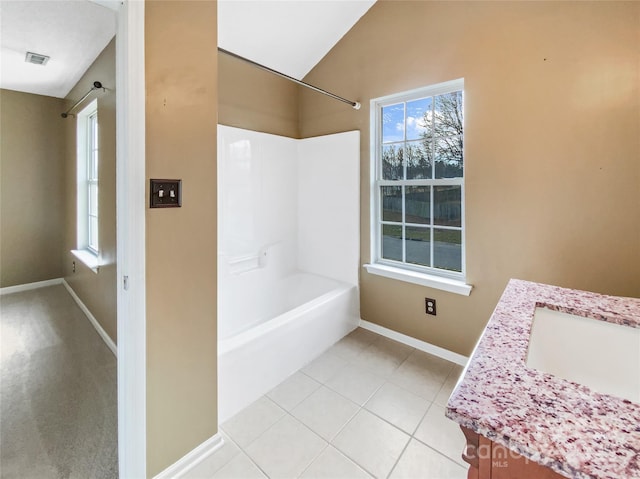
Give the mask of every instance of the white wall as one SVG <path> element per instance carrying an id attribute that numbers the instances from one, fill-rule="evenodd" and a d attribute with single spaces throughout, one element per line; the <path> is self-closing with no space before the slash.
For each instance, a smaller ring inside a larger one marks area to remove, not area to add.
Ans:
<path id="1" fill-rule="evenodd" d="M 298 145 L 298 269 L 329 277 L 354 285 L 358 285 L 359 253 L 359 211 L 360 207 L 359 172 L 360 131 L 353 131 L 301 140 Z"/>
<path id="2" fill-rule="evenodd" d="M 279 241 L 290 241 L 289 247 L 295 247 L 296 225 L 289 220 L 296 215 L 297 148 L 295 140 L 288 138 L 219 125 L 218 132 L 221 139 L 218 146 L 219 192 L 220 234 L 219 253 L 227 256 L 229 260 L 236 261 L 244 257 L 257 256 L 260 250 Z"/>
<path id="3" fill-rule="evenodd" d="M 261 310 L 267 299 L 268 290 L 264 285 L 289 275 L 296 270 L 297 226 L 295 219 L 297 212 L 297 152 L 295 140 L 283 137 L 218 125 L 218 287 L 219 335 L 221 340 L 236 332 L 251 326 L 261 315 Z M 224 318 L 234 318 L 232 323 Z"/>
<path id="4" fill-rule="evenodd" d="M 264 286 L 298 271 L 304 271 L 358 285 L 359 241 L 359 131 L 300 140 L 218 125 L 218 250 L 219 336 L 223 339 L 252 325 L 262 315 L 270 289 Z M 234 318 L 231 325 L 225 318 Z"/>

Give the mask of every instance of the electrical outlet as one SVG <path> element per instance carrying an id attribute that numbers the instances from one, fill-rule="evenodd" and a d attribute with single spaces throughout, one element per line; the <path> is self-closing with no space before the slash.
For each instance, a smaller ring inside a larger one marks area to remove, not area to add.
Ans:
<path id="1" fill-rule="evenodd" d="M 436 315 L 436 300 L 434 299 L 429 298 L 425 298 L 425 313 L 431 315 Z"/>

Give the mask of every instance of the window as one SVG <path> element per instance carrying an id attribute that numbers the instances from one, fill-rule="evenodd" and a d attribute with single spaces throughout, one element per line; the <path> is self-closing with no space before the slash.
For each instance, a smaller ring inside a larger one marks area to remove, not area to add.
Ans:
<path id="1" fill-rule="evenodd" d="M 98 172 L 99 160 L 98 119 L 97 102 L 95 99 L 77 115 L 77 249 L 72 252 L 81 260 L 97 272 L 99 250 L 99 216 L 98 199 L 99 179 Z"/>
<path id="2" fill-rule="evenodd" d="M 372 232 L 372 264 L 366 266 L 369 272 L 394 270 L 397 279 L 434 278 L 448 284 L 465 283 L 464 227 L 463 79 L 373 100 L 371 104 L 372 124 Z M 398 277 L 403 270 L 409 273 L 405 278 Z M 465 285 L 463 294 L 468 294 L 470 287 Z"/>
<path id="3" fill-rule="evenodd" d="M 87 230 L 86 234 L 87 240 L 87 249 L 97 255 L 99 246 L 98 237 L 98 124 L 97 111 L 93 111 L 87 118 L 87 173 L 86 177 L 87 199 Z"/>

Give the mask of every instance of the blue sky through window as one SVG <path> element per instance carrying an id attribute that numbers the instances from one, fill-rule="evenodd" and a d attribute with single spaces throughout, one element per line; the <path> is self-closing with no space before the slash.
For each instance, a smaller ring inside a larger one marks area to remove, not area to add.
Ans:
<path id="1" fill-rule="evenodd" d="M 382 108 L 383 138 L 383 143 L 404 140 L 404 106 L 403 102 L 398 104 L 392 105 Z"/>
<path id="2" fill-rule="evenodd" d="M 421 99 L 407 103 L 407 115 L 406 120 L 407 140 L 416 140 L 421 138 L 427 127 L 426 121 L 430 121 L 432 116 L 432 97 Z M 427 113 L 426 118 L 425 117 L 425 112 Z"/>
<path id="3" fill-rule="evenodd" d="M 405 115 L 405 103 L 400 103 L 388 106 L 382 108 L 382 128 L 383 143 L 402 141 L 405 139 L 405 127 L 406 129 L 406 140 L 416 140 L 421 139 L 422 135 L 427 129 L 426 121 L 430 120 L 432 116 L 432 97 L 416 100 L 406 103 L 406 118 Z M 425 111 L 427 114 L 425 119 Z"/>

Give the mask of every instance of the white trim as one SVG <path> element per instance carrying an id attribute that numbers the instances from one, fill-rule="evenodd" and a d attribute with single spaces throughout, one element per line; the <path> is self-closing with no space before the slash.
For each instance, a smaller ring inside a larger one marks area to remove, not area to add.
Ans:
<path id="1" fill-rule="evenodd" d="M 100 263 L 99 259 L 97 255 L 88 250 L 71 250 L 71 252 L 75 257 L 96 274 L 99 272 Z"/>
<path id="2" fill-rule="evenodd" d="M 459 354 L 418 339 L 403 334 L 365 320 L 361 319 L 359 326 L 366 329 L 419 350 L 455 363 L 462 366 L 466 365 L 469 359 L 468 357 Z"/>
<path id="3" fill-rule="evenodd" d="M 461 281 L 440 276 L 431 275 L 407 269 L 379 264 L 365 264 L 364 267 L 368 273 L 424 286 L 449 292 L 466 296 L 469 296 L 474 286 Z"/>
<path id="4" fill-rule="evenodd" d="M 18 285 L 0 288 L 0 295 L 4 295 L 9 294 L 31 290 L 55 285 L 62 284 L 63 280 L 61 277 L 53 279 L 41 281 Z"/>
<path id="5" fill-rule="evenodd" d="M 77 236 L 76 245 L 78 250 L 90 249 L 91 240 L 89 232 L 90 228 L 90 211 L 89 204 L 90 200 L 89 185 L 94 180 L 90 180 L 90 165 L 93 145 L 96 140 L 93 136 L 93 133 L 89 127 L 90 118 L 98 116 L 98 100 L 94 99 L 79 112 L 76 117 L 76 189 L 77 193 L 76 202 L 76 226 Z M 98 184 L 96 179 L 95 184 Z"/>
<path id="6" fill-rule="evenodd" d="M 414 89 L 399 93 L 392 94 L 370 100 L 370 105 L 378 104 L 384 106 L 413 100 L 417 97 L 424 96 L 435 96 L 459 90 L 464 84 L 464 78 L 459 78 L 457 79 Z"/>
<path id="7" fill-rule="evenodd" d="M 113 354 L 117 357 L 117 349 L 116 345 L 87 307 L 67 282 L 62 278 L 62 284 L 78 306 L 83 312 Z"/>
<path id="8" fill-rule="evenodd" d="M 415 180 L 404 179 L 406 175 L 406 162 L 403 166 L 403 179 L 397 180 L 382 180 L 380 151 L 379 147 L 382 143 L 382 131 L 381 122 L 382 108 L 398 103 L 404 103 L 421 98 L 430 97 L 461 90 L 464 99 L 464 78 L 458 79 L 372 99 L 370 101 L 370 262 L 370 266 L 380 267 L 380 271 L 367 271 L 388 277 L 466 295 L 470 294 L 471 288 L 466 283 L 466 253 L 465 184 L 464 173 L 461 178 L 435 178 Z M 380 186 L 394 186 L 401 187 L 403 192 L 402 213 L 402 221 L 392 223 L 401 227 L 404 235 L 406 226 L 413 226 L 406 222 L 404 192 L 406 186 L 429 186 L 431 193 L 431 223 L 419 227 L 428 227 L 431 233 L 430 250 L 430 261 L 432 265 L 423 267 L 406 263 L 406 241 L 402 241 L 402 266 L 391 266 L 392 272 L 384 265 L 385 261 L 382 255 L 382 240 L 379 226 L 387 223 L 382 220 L 381 209 Z M 434 223 L 433 214 L 434 201 L 433 200 L 435 186 L 460 186 L 461 194 L 461 224 L 457 227 L 443 227 Z M 461 263 L 459 272 L 454 272 L 434 267 L 434 236 L 436 228 L 460 231 L 461 237 Z M 407 144 L 406 128 L 402 139 L 391 143 L 402 145 Z M 409 270 L 406 275 L 399 273 L 405 269 Z M 441 275 L 445 279 L 441 282 L 437 280 Z M 450 285 L 450 278 L 457 284 Z M 418 270 L 417 275 L 412 272 Z"/>
<path id="9" fill-rule="evenodd" d="M 195 479 L 203 477 L 208 474 L 210 468 L 208 468 L 206 462 L 215 452 L 223 446 L 224 440 L 220 434 L 216 434 L 211 437 L 154 477 L 154 479 L 175 479 L 182 478 L 186 479 L 191 478 Z"/>
<path id="10" fill-rule="evenodd" d="M 123 0 L 118 11 L 116 43 L 116 130 L 117 134 L 116 155 L 117 253 L 117 310 L 118 352 L 118 442 L 119 478 L 147 478 L 146 427 L 146 344 L 145 229 L 145 73 L 144 68 L 145 2 L 134 0 Z"/>

